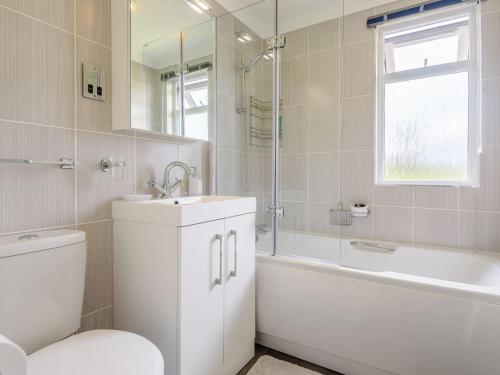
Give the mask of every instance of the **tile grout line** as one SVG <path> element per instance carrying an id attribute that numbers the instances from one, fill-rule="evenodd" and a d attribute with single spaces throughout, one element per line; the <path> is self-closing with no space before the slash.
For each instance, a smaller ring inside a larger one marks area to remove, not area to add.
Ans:
<path id="1" fill-rule="evenodd" d="M 83 36 L 79 35 L 76 30 L 76 1 L 75 4 L 75 18 L 74 31 L 67 30 L 63 28 L 43 20 L 30 15 L 9 7 L 5 5 L 0 4 L 0 8 L 29 19 L 36 22 L 44 25 L 56 30 L 76 37 L 91 43 L 93 43 L 107 49 L 111 50 L 112 47 L 97 41 L 92 40 Z"/>
<path id="2" fill-rule="evenodd" d="M 114 302 L 113 304 L 108 305 L 97 309 L 93 311 L 86 313 L 81 316 L 82 319 L 90 316 L 91 315 L 95 314 L 102 311 L 112 308 L 114 306 Z"/>

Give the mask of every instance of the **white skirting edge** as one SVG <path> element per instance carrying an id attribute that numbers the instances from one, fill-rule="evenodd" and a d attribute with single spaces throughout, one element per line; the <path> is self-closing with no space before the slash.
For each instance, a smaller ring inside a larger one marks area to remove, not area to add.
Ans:
<path id="1" fill-rule="evenodd" d="M 257 331 L 256 342 L 261 345 L 321 366 L 341 373 L 347 375 L 396 375 L 396 374 L 344 358 L 339 356 L 306 346 L 274 336 L 259 332 Z"/>

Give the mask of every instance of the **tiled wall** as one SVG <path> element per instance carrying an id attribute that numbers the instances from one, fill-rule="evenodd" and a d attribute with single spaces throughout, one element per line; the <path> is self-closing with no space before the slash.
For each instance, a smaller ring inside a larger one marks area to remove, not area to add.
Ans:
<path id="1" fill-rule="evenodd" d="M 0 104 L 0 158 L 29 158 L 39 160 L 56 160 L 62 157 L 77 159 L 81 165 L 75 170 L 63 170 L 56 167 L 0 164 L 0 234 L 7 234 L 53 228 L 77 228 L 87 232 L 88 250 L 82 330 L 112 326 L 112 236 L 111 201 L 127 193 L 151 192 L 144 182 L 155 176 L 161 181 L 165 165 L 178 159 L 198 168 L 204 181 L 205 191 L 209 190 L 210 166 L 210 150 L 206 144 L 198 143 L 169 142 L 140 134 L 124 135 L 113 133 L 111 129 L 111 61 L 110 0 L 0 0 Z M 107 73 L 108 100 L 103 103 L 84 98 L 81 94 L 82 62 L 103 66 Z M 99 170 L 98 162 L 107 155 L 127 163 L 122 180 L 118 180 Z"/>
<path id="2" fill-rule="evenodd" d="M 281 185 L 286 215 L 281 221 L 281 228 L 335 235 L 353 236 L 374 239 L 496 251 L 500 250 L 500 105 L 500 0 L 482 1 L 483 93 L 483 153 L 481 157 L 480 188 L 430 187 L 415 186 L 383 187 L 374 185 L 375 124 L 375 30 L 366 28 L 367 16 L 419 2 L 414 0 L 402 0 L 398 2 L 360 12 L 288 33 L 287 45 L 283 52 L 282 78 L 283 134 L 281 153 Z M 338 201 L 346 202 L 361 201 L 370 204 L 371 214 L 366 218 L 354 218 L 353 225 L 340 228 L 329 224 L 329 210 L 335 207 Z M 271 72 L 264 63 L 263 84 L 271 82 Z M 270 174 L 264 174 L 264 186 L 270 187 Z M 263 167 L 271 168 L 269 157 Z M 264 89 L 264 97 L 270 93 Z"/>

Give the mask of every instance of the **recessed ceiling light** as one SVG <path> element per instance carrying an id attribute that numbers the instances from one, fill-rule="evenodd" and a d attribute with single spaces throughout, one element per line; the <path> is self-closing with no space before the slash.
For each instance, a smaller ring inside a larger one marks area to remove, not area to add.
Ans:
<path id="1" fill-rule="evenodd" d="M 236 39 L 242 43 L 244 43 L 252 41 L 254 39 L 252 35 L 250 33 L 244 32 L 238 32 L 240 33 L 236 33 Z"/>
<path id="2" fill-rule="evenodd" d="M 183 0 L 183 2 L 187 4 L 187 5 L 198 13 L 203 13 L 212 9 L 211 8 L 204 0 Z"/>

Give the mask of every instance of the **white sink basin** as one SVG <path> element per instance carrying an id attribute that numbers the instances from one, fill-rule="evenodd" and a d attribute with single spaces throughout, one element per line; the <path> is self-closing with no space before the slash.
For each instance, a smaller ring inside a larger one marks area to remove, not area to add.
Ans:
<path id="1" fill-rule="evenodd" d="M 169 199 L 158 199 L 139 201 L 127 201 L 121 200 L 113 202 L 112 215 L 113 219 L 117 219 L 171 226 L 183 226 L 235 216 L 256 211 L 256 198 L 225 196 L 197 196 L 195 197 L 184 197 Z"/>

